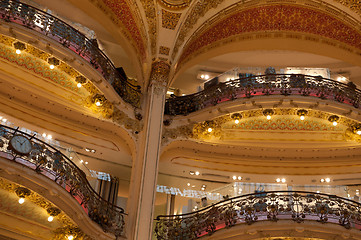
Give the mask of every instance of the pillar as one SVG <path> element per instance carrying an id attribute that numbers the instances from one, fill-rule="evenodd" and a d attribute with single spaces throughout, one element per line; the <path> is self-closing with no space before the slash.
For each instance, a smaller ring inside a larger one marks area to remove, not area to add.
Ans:
<path id="1" fill-rule="evenodd" d="M 163 61 L 157 61 L 152 64 L 152 69 L 150 77 L 150 82 L 146 96 L 144 110 L 144 126 L 137 141 L 137 153 L 132 166 L 132 171 L 127 209 L 128 215 L 126 223 L 126 234 L 128 239 L 135 240 L 147 240 L 152 238 L 153 232 L 154 206 L 156 190 L 158 169 L 164 110 L 166 90 L 170 68 L 169 64 Z"/>

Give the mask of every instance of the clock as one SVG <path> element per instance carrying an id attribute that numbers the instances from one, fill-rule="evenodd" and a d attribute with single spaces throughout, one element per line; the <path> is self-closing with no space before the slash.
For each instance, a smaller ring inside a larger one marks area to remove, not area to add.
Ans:
<path id="1" fill-rule="evenodd" d="M 17 154 L 20 155 L 28 155 L 32 149 L 32 144 L 30 140 L 24 136 L 20 135 L 15 135 L 10 139 L 9 144 L 9 148 Z"/>

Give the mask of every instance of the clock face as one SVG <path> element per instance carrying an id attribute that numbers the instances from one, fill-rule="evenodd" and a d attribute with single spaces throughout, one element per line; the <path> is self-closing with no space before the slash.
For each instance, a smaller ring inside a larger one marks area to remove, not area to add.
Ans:
<path id="1" fill-rule="evenodd" d="M 29 139 L 21 135 L 16 135 L 12 137 L 9 143 L 9 144 L 14 152 L 20 155 L 25 155 L 29 154 L 32 149 L 32 144 Z"/>

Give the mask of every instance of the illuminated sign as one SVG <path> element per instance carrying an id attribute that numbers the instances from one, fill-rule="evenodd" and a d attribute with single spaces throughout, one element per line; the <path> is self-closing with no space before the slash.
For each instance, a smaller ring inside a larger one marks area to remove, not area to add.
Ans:
<path id="1" fill-rule="evenodd" d="M 195 198 L 201 198 L 205 197 L 210 200 L 214 200 L 218 201 L 223 200 L 223 196 L 221 194 L 217 193 L 204 192 L 204 191 L 191 190 L 183 189 L 182 191 L 178 188 L 170 187 L 159 185 L 157 185 L 157 192 L 180 196 L 184 197 Z"/>

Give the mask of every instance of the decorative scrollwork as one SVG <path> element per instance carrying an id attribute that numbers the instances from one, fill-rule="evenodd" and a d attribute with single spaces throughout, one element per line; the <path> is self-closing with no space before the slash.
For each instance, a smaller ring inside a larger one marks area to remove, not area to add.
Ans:
<path id="1" fill-rule="evenodd" d="M 128 103 L 135 107 L 139 107 L 141 94 L 139 86 L 132 85 L 126 78 L 119 73 L 111 61 L 97 46 L 96 40 L 87 38 L 87 37 L 63 21 L 43 11 L 18 1 L 6 0 L 0 0 L 0 18 L 7 22 L 18 24 L 35 31 L 52 39 L 61 44 L 75 53 L 91 64 L 94 69 L 101 73 L 104 78 L 110 83 L 121 98 Z"/>
<path id="2" fill-rule="evenodd" d="M 361 223 L 361 204 L 350 200 L 332 195 L 309 192 L 275 191 L 273 192 L 263 192 L 245 195 L 225 200 L 195 212 L 181 215 L 158 216 L 156 220 L 155 235 L 160 240 L 196 239 L 202 236 L 209 235 L 220 229 L 231 227 L 238 223 L 252 224 L 258 221 L 277 221 L 280 219 L 288 219 L 299 223 L 305 220 L 323 223 L 329 222 L 341 225 L 348 229 L 353 227 L 357 228 Z"/>
<path id="3" fill-rule="evenodd" d="M 123 233 L 124 223 L 124 210 L 106 201 L 97 193 L 93 189 L 87 180 L 85 173 L 81 170 L 69 159 L 55 148 L 36 138 L 18 130 L 0 124 L 0 141 L 1 143 L 0 150 L 2 157 L 9 159 L 28 167 L 52 180 L 71 194 L 79 203 L 87 213 L 90 218 L 101 226 L 104 231 L 112 233 L 120 237 Z M 24 136 L 32 142 L 32 149 L 28 155 L 20 155 L 8 147 L 10 141 L 15 134 Z"/>
<path id="4" fill-rule="evenodd" d="M 291 95 L 296 95 L 317 97 L 323 99 L 331 100 L 354 106 L 355 108 L 359 108 L 361 96 L 361 91 L 349 85 L 329 79 L 326 79 L 319 76 L 312 76 L 297 74 L 269 74 L 267 75 L 251 76 L 246 78 L 242 78 L 221 83 L 197 93 L 185 96 L 176 97 L 174 96 L 166 100 L 165 114 L 172 115 L 185 115 L 224 102 L 242 98 L 250 98 L 254 96 L 282 95 L 286 96 Z"/>

